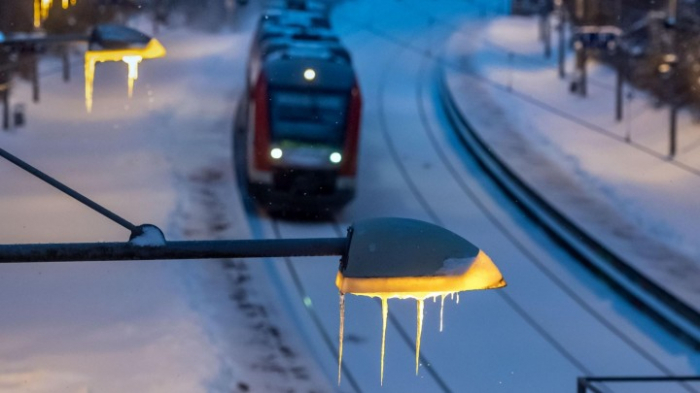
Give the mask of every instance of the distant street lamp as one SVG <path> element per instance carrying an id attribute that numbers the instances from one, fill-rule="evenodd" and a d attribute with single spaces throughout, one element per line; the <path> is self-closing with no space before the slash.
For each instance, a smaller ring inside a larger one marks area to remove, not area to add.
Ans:
<path id="1" fill-rule="evenodd" d="M 0 48 L 7 48 L 11 50 L 36 52 L 48 45 L 63 44 L 73 42 L 88 42 L 88 50 L 85 54 L 85 92 L 86 107 L 89 113 L 92 109 L 93 97 L 93 87 L 95 67 L 96 62 L 113 61 L 124 61 L 128 66 L 128 95 L 132 94 L 134 81 L 138 78 L 138 64 L 145 59 L 152 59 L 165 56 L 166 50 L 158 40 L 126 26 L 104 24 L 95 26 L 90 35 L 72 34 L 59 35 L 29 34 L 0 36 Z M 38 75 L 35 75 L 34 88 L 35 101 L 38 101 Z M 65 68 L 68 62 L 63 61 Z M 64 69 L 64 80 L 66 78 Z"/>
<path id="2" fill-rule="evenodd" d="M 138 31 L 124 26 L 114 25 L 98 25 L 93 31 L 90 37 L 88 50 L 85 54 L 85 91 L 86 107 L 88 112 L 92 111 L 93 97 L 93 87 L 95 67 L 96 62 L 115 61 L 124 61 L 128 66 L 128 96 L 131 97 L 133 92 L 133 83 L 138 77 L 138 64 L 145 59 L 152 59 L 165 56 L 166 50 L 158 40 L 150 37 Z"/>
<path id="3" fill-rule="evenodd" d="M 41 27 L 42 22 L 44 22 L 48 18 L 50 9 L 53 5 L 53 0 L 34 0 L 34 27 L 37 28 Z M 63 9 L 67 9 L 68 7 L 76 4 L 76 0 L 61 0 L 61 4 Z"/>
<path id="4" fill-rule="evenodd" d="M 676 82 L 677 78 L 675 74 L 678 62 L 678 58 L 676 54 L 672 53 L 666 53 L 662 59 L 662 63 L 658 66 L 657 70 L 662 80 L 666 84 L 667 97 L 669 105 L 669 158 L 673 158 L 676 153 L 677 125 L 677 113 L 678 107 L 676 95 Z"/>

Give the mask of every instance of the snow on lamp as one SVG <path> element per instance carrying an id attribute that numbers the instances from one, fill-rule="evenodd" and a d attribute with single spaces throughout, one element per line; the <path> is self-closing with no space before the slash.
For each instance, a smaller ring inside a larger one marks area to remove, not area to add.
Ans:
<path id="1" fill-rule="evenodd" d="M 138 77 L 138 64 L 143 60 L 164 57 L 167 51 L 158 40 L 150 37 L 138 31 L 124 26 L 114 25 L 98 25 L 91 34 L 89 50 L 85 54 L 85 98 L 87 111 L 91 113 L 93 101 L 93 89 L 95 66 L 96 62 L 115 61 L 124 61 L 128 66 L 128 97 L 132 95 L 134 82 Z"/>
<path id="2" fill-rule="evenodd" d="M 441 329 L 445 297 L 457 295 L 458 302 L 460 291 L 487 289 L 504 287 L 506 283 L 498 269 L 488 256 L 476 246 L 450 231 L 438 226 L 417 220 L 394 218 L 380 218 L 362 221 L 353 225 L 348 231 L 349 245 L 335 280 L 341 297 L 340 307 L 339 384 L 343 350 L 344 295 L 348 293 L 381 299 L 383 323 L 380 380 L 383 380 L 385 338 L 389 298 L 407 299 L 412 298 L 417 300 L 416 369 L 418 374 L 424 299 L 441 297 Z"/>

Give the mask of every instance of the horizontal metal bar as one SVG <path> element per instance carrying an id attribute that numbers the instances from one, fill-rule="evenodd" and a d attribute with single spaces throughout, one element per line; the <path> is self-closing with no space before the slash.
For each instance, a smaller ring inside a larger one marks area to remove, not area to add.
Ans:
<path id="1" fill-rule="evenodd" d="M 0 46 L 6 45 L 9 46 L 35 45 L 74 42 L 88 42 L 91 36 L 74 34 L 66 34 L 64 35 L 34 36 L 14 36 L 6 37 L 5 40 L 0 40 Z"/>
<path id="2" fill-rule="evenodd" d="M 700 376 L 641 376 L 633 377 L 618 376 L 614 377 L 582 377 L 581 379 L 591 382 L 673 382 L 696 381 L 700 381 Z"/>
<path id="3" fill-rule="evenodd" d="M 75 261 L 159 260 L 180 259 L 211 259 L 277 257 L 312 256 L 343 256 L 347 249 L 347 238 L 318 238 L 315 239 L 234 240 L 202 241 L 181 241 L 167 242 L 162 246 L 139 246 L 129 243 L 76 243 L 54 244 L 24 244 L 0 245 L 0 263 L 60 262 Z"/>

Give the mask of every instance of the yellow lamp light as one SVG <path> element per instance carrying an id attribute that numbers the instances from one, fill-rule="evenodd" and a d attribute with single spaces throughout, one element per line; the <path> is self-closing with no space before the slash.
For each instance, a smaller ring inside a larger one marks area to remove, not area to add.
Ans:
<path id="1" fill-rule="evenodd" d="M 446 298 L 462 291 L 488 289 L 504 287 L 506 283 L 497 267 L 483 251 L 459 236 L 441 227 L 415 220 L 406 219 L 384 218 L 363 221 L 354 225 L 349 232 L 350 244 L 336 277 L 336 284 L 341 294 L 341 316 L 339 356 L 339 383 L 342 360 L 342 346 L 344 315 L 344 295 L 348 293 L 362 296 L 375 297 L 381 299 L 383 323 L 380 380 L 383 381 L 383 363 L 389 298 L 407 299 L 412 298 L 417 300 L 416 374 L 418 370 L 424 299 L 442 297 L 441 306 Z"/>
<path id="2" fill-rule="evenodd" d="M 122 61 L 128 64 L 128 94 L 130 98 L 132 94 L 134 81 L 138 78 L 138 64 L 145 59 L 152 59 L 166 56 L 166 50 L 158 40 L 154 38 L 149 38 L 145 46 L 140 47 L 121 42 L 121 47 L 112 48 L 113 44 L 107 49 L 88 50 L 85 54 L 85 98 L 87 111 L 91 113 L 93 101 L 93 90 L 95 66 L 96 62 L 115 61 Z"/>
<path id="3" fill-rule="evenodd" d="M 34 10 L 34 26 L 38 28 L 41 27 L 42 22 L 48 18 L 50 9 L 53 5 L 53 0 L 34 0 L 33 6 Z M 76 0 L 62 0 L 61 5 L 63 9 L 67 9 L 68 7 L 76 4 Z"/>

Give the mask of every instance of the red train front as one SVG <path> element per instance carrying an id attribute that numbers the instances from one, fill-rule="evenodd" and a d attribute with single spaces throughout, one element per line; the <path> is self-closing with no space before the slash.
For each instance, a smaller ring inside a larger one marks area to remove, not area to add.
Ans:
<path id="1" fill-rule="evenodd" d="M 357 168 L 361 99 L 360 93 L 351 63 L 344 58 L 337 58 L 320 48 L 317 53 L 307 50 L 304 56 L 283 54 L 265 59 L 252 91 L 248 109 L 246 174 L 249 192 L 261 205 L 275 211 L 328 211 L 340 209 L 354 198 Z"/>

